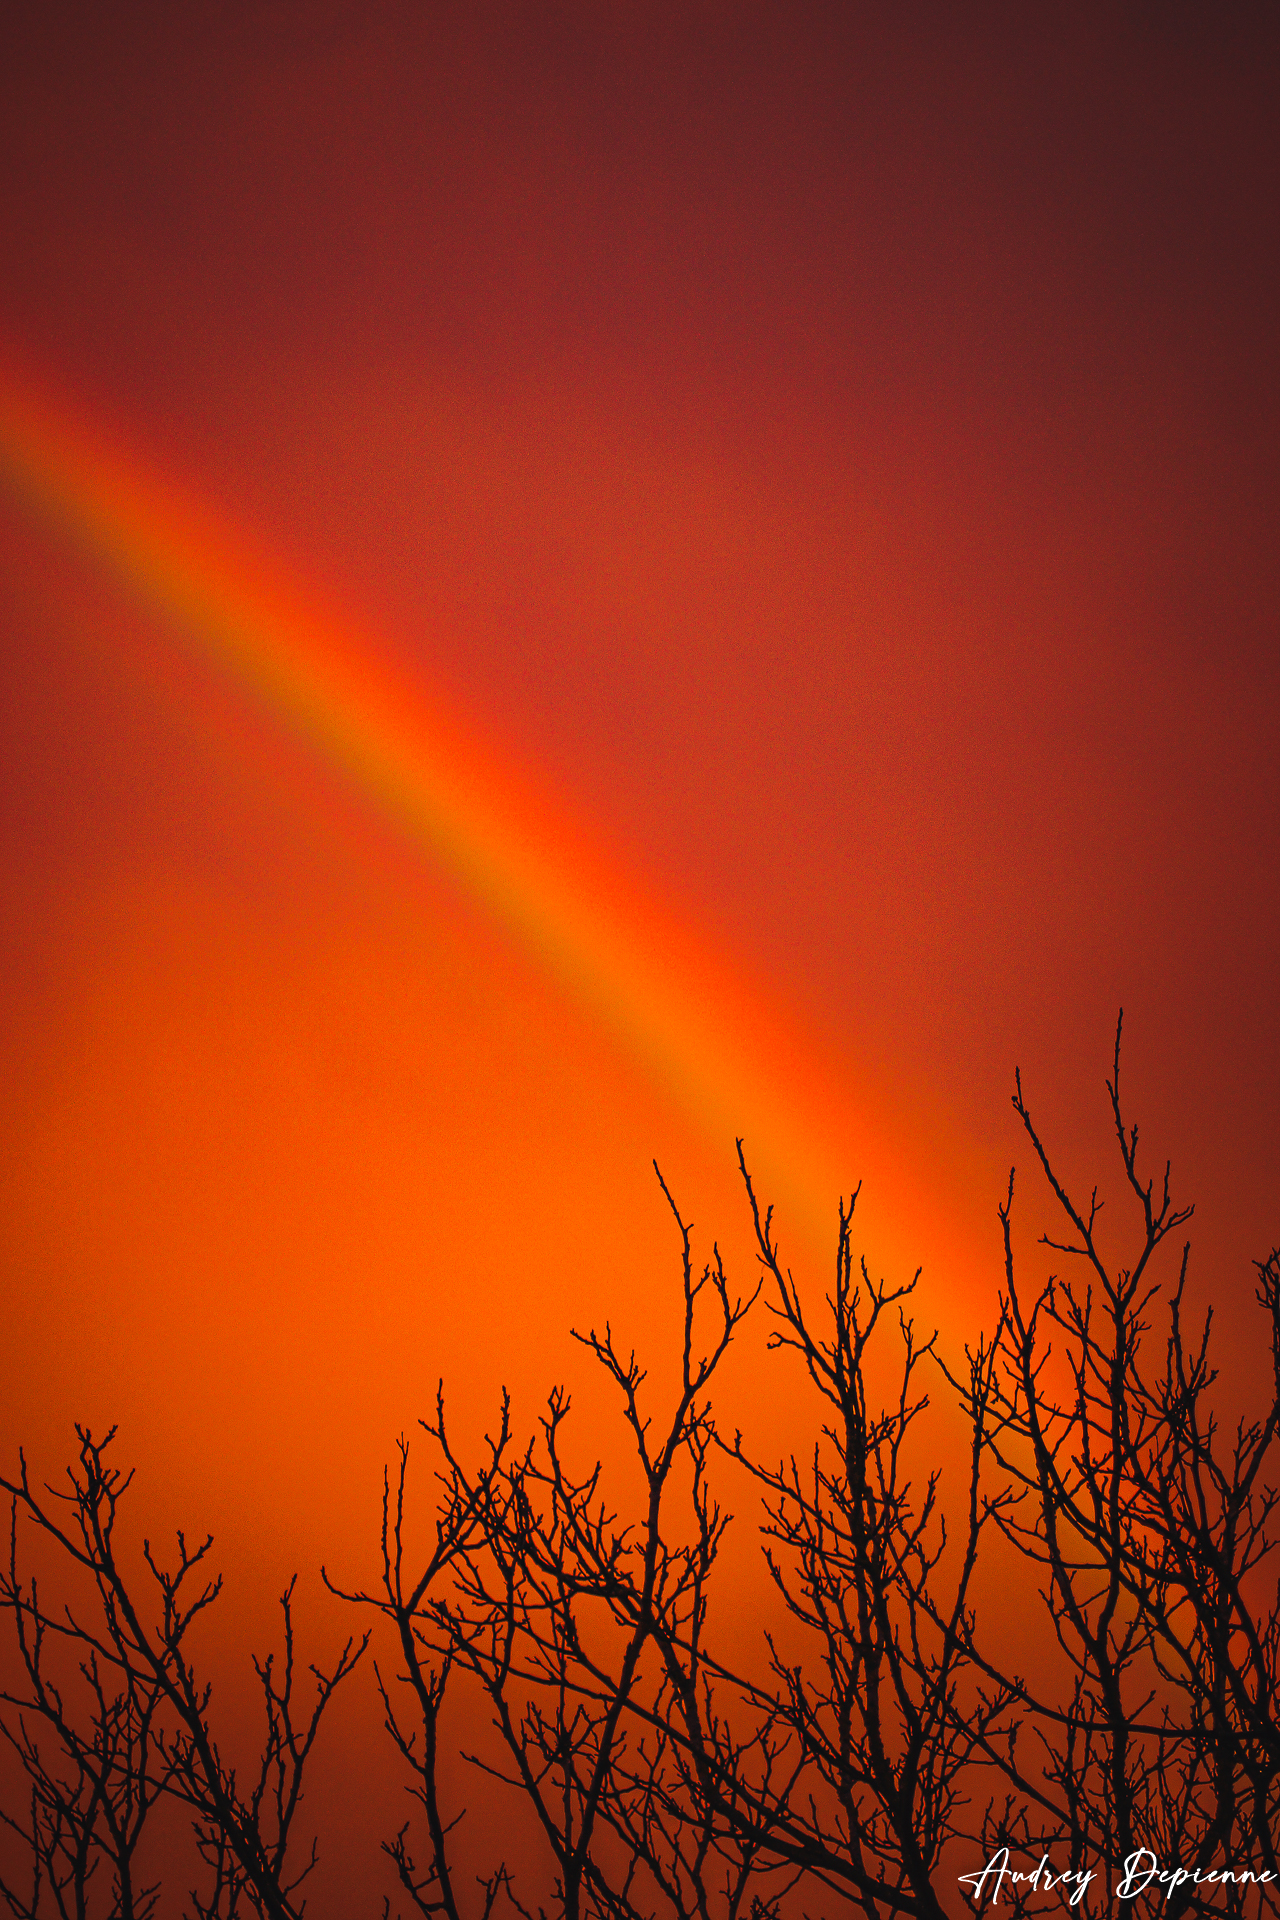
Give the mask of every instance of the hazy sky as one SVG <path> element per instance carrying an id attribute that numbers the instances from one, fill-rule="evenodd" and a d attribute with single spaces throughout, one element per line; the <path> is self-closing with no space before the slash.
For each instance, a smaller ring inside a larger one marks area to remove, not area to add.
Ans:
<path id="1" fill-rule="evenodd" d="M 924 1314 L 960 1340 L 997 1285 L 994 1208 L 1018 1144 L 1007 1099 L 1016 1062 L 1074 1179 L 1116 1183 L 1102 1082 L 1122 1002 L 1135 1118 L 1199 1211 L 1203 1282 L 1244 1358 L 1250 1266 L 1278 1237 L 1279 933 L 1276 15 L 1266 8 L 322 4 L 26 8 L 5 26 L 0 72 L 0 353 L 7 381 L 219 526 L 224 545 L 324 610 L 364 662 L 444 712 L 502 772 L 512 820 L 545 809 L 575 861 L 642 903 L 680 989 L 694 951 L 770 1026 L 769 1071 L 834 1146 L 883 1246 L 926 1265 Z M 182 644 L 171 620 L 11 492 L 0 507 L 0 831 L 3 1265 L 16 1284 L 19 1362 L 0 1432 L 60 1456 L 72 1417 L 119 1418 L 163 1508 L 310 1567 L 335 1526 L 353 1559 L 371 1543 L 380 1463 L 443 1369 L 466 1392 L 513 1376 L 532 1392 L 569 1367 L 567 1323 L 612 1311 L 660 1344 L 672 1239 L 648 1163 L 656 1153 L 697 1223 L 747 1262 L 729 1124 L 710 1126 L 368 793 Z M 247 1517 L 245 1473 L 294 1489 Z M 1027 1233 L 1045 1217 L 1027 1167 Z"/>

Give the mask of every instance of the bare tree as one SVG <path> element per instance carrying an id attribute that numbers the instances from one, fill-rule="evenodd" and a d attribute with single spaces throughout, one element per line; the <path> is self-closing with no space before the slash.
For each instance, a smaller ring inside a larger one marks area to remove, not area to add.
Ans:
<path id="1" fill-rule="evenodd" d="M 189 1809 L 198 1856 L 212 1872 L 211 1887 L 190 1896 L 201 1920 L 230 1920 L 247 1912 L 292 1920 L 302 1911 L 297 1892 L 315 1863 L 315 1846 L 300 1866 L 289 1853 L 305 1770 L 327 1705 L 368 1644 L 348 1642 L 331 1674 L 312 1667 L 317 1696 L 309 1717 L 296 1720 L 292 1582 L 283 1597 L 284 1659 L 254 1660 L 265 1711 L 266 1732 L 256 1773 L 246 1789 L 220 1754 L 208 1719 L 212 1685 L 200 1681 L 187 1649 L 191 1627 L 218 1598 L 222 1579 L 207 1572 L 211 1537 L 193 1548 L 179 1531 L 174 1562 L 166 1565 L 142 1543 L 150 1590 L 145 1596 L 126 1577 L 116 1539 L 118 1508 L 131 1480 L 106 1459 L 115 1430 L 99 1441 L 78 1427 L 79 1453 L 64 1490 L 34 1487 L 23 1456 L 17 1481 L 0 1480 L 11 1501 L 10 1564 L 0 1583 L 0 1607 L 11 1613 L 27 1690 L 0 1696 L 17 1717 L 1 1723 L 30 1783 L 30 1809 L 25 1822 L 6 1814 L 6 1824 L 25 1838 L 32 1858 L 31 1892 L 3 1887 L 11 1912 L 25 1920 L 50 1913 L 87 1915 L 97 1871 L 105 1864 L 111 1876 L 97 1911 L 117 1920 L 145 1920 L 156 1908 L 158 1888 L 136 1884 L 135 1863 L 147 1818 L 160 1796 L 177 1799 Z M 44 1605 L 37 1582 L 20 1578 L 16 1536 L 23 1516 L 80 1572 L 95 1606 L 92 1618 L 68 1602 L 53 1612 Z M 62 1649 L 88 1696 L 88 1712 L 75 1718 L 50 1668 L 53 1648 Z"/>
<path id="2" fill-rule="evenodd" d="M 1209 1357 L 1210 1311 L 1193 1338 L 1184 1325 L 1190 1246 L 1184 1243 L 1168 1288 L 1166 1332 L 1153 1352 L 1151 1317 L 1162 1293 L 1156 1255 L 1193 1215 L 1173 1202 L 1168 1165 L 1159 1180 L 1141 1177 L 1137 1130 L 1122 1113 L 1119 1022 L 1108 1094 L 1125 1186 L 1135 1204 L 1138 1228 L 1128 1257 L 1108 1260 L 1099 1241 L 1100 1190 L 1080 1206 L 1061 1181 L 1016 1080 L 1014 1105 L 1068 1231 L 1040 1243 L 1072 1264 L 1066 1275 L 1051 1274 L 1028 1298 L 1016 1273 L 1012 1233 L 1013 1178 L 1001 1209 L 1005 1272 L 994 1376 L 980 1397 L 971 1382 L 956 1382 L 1004 1484 L 983 1506 L 1037 1580 L 1060 1660 L 1060 1691 L 1008 1675 L 969 1638 L 970 1652 L 1018 1701 L 1032 1739 L 1002 1747 L 984 1736 L 986 1755 L 1004 1775 L 1012 1796 L 986 1821 L 983 1844 L 1064 1849 L 1074 1869 L 1094 1861 L 1101 1885 L 1131 1885 L 1154 1863 L 1182 1880 L 1159 1888 L 1169 1913 L 1240 1904 L 1240 1886 L 1206 1878 L 1235 1860 L 1276 1878 L 1274 1834 L 1280 1759 L 1273 1705 L 1280 1620 L 1276 1602 L 1273 1470 L 1280 1409 L 1280 1272 L 1275 1254 L 1259 1265 L 1257 1294 L 1275 1364 L 1270 1407 L 1222 1436 Z"/>
<path id="3" fill-rule="evenodd" d="M 0 1585 L 0 1604 L 13 1610 L 17 1649 L 28 1686 L 23 1696 L 5 1690 L 0 1699 L 19 1710 L 16 1723 L 0 1719 L 0 1731 L 19 1758 L 30 1792 L 25 1821 L 0 1809 L 0 1819 L 28 1844 L 32 1877 L 29 1891 L 21 1893 L 0 1879 L 0 1888 L 13 1915 L 32 1920 L 45 1913 L 80 1914 L 88 1912 L 95 1878 L 104 1867 L 111 1882 L 105 1910 L 126 1920 L 146 1920 L 155 1910 L 158 1887 L 139 1883 L 134 1866 L 150 1807 L 171 1779 L 172 1766 L 158 1752 L 156 1717 L 162 1696 L 157 1685 L 103 1661 L 93 1647 L 76 1664 L 90 1703 L 87 1718 L 81 1718 L 50 1674 L 46 1649 L 51 1627 L 41 1607 L 35 1580 L 25 1589 L 18 1573 L 16 1500 L 11 1507 L 9 1565 Z"/>
<path id="4" fill-rule="evenodd" d="M 780 1257 L 770 1210 L 761 1211 L 739 1142 L 739 1158 L 763 1265 L 772 1283 L 773 1351 L 797 1354 L 822 1422 L 808 1457 L 767 1465 L 749 1456 L 739 1434 L 731 1451 L 764 1493 L 764 1552 L 777 1593 L 811 1651 L 809 1658 L 783 1658 L 770 1635 L 768 1677 L 739 1686 L 763 1716 L 774 1741 L 783 1729 L 795 1784 L 768 1844 L 790 1862 L 871 1912 L 942 1915 L 936 1880 L 942 1849 L 963 1831 L 964 1784 L 975 1759 L 1005 1728 L 1013 1692 L 1006 1684 L 985 1691 L 968 1649 L 973 1624 L 967 1601 L 984 1528 L 1005 1504 L 980 1497 L 995 1351 L 982 1345 L 972 1357 L 968 1383 L 973 1429 L 959 1562 L 945 1603 L 937 1587 L 947 1542 L 936 1467 L 917 1491 L 907 1466 L 913 1429 L 929 1405 L 920 1375 L 934 1353 L 936 1335 L 921 1343 L 905 1310 L 921 1275 L 894 1286 L 872 1280 L 864 1260 L 855 1268 L 851 1236 L 857 1193 L 840 1206 L 835 1278 L 822 1321 L 815 1324 Z M 866 1362 L 887 1318 L 896 1325 L 901 1349 L 896 1391 L 886 1406 L 875 1406 Z"/>
<path id="5" fill-rule="evenodd" d="M 1103 1245 L 1098 1189 L 1080 1206 L 1061 1179 L 1016 1079 L 1014 1106 L 1063 1227 L 1042 1237 L 1056 1269 L 1029 1287 L 1015 1261 L 1011 1185 L 1000 1210 L 1004 1265 L 994 1329 L 955 1362 L 911 1318 L 920 1276 L 876 1280 L 854 1251 L 855 1194 L 840 1208 L 832 1285 L 815 1307 L 791 1273 L 738 1146 L 760 1269 L 756 1287 L 735 1293 L 718 1254 L 698 1269 L 690 1230 L 663 1184 L 679 1238 L 678 1370 L 665 1406 L 612 1326 L 575 1336 L 610 1385 L 620 1419 L 609 1465 L 577 1448 L 568 1392 L 553 1390 L 530 1437 L 517 1440 L 508 1398 L 471 1466 L 446 1422 L 443 1388 L 422 1428 L 434 1465 L 422 1545 L 407 1439 L 383 1485 L 380 1570 L 370 1587 L 331 1590 L 372 1613 L 390 1645 L 375 1669 L 384 1714 L 416 1810 L 383 1840 L 403 1902 L 422 1915 L 484 1920 L 508 1905 L 526 1920 L 770 1920 L 852 1904 L 871 1920 L 945 1920 L 963 1896 L 1024 1911 L 1062 1902 L 1119 1916 L 1143 1887 L 1170 1915 L 1275 1911 L 1280 1773 L 1274 1464 L 1280 1421 L 1280 1253 L 1258 1265 L 1256 1290 L 1272 1364 L 1263 1410 L 1226 1424 L 1210 1355 L 1211 1315 L 1190 1331 L 1188 1249 L 1162 1269 L 1192 1215 L 1141 1168 L 1120 1095 L 1120 1027 L 1107 1092 L 1134 1242 L 1119 1260 Z M 314 1857 L 292 1843 L 303 1777 L 327 1703 L 368 1644 L 351 1642 L 296 1719 L 291 1587 L 284 1597 L 284 1662 L 255 1662 L 267 1720 L 260 1761 L 243 1782 L 219 1755 L 187 1636 L 219 1589 L 181 1535 L 171 1569 L 146 1550 L 147 1608 L 122 1574 L 113 1536 L 123 1481 L 86 1431 L 65 1493 L 36 1494 L 22 1465 L 0 1602 L 13 1617 L 24 1681 L 4 1728 L 27 1779 L 29 1805 L 4 1816 L 28 1846 L 31 1890 L 3 1889 L 19 1920 L 91 1910 L 149 1920 L 158 1896 L 138 1867 L 143 1826 L 161 1798 L 187 1807 L 206 1884 L 190 1901 L 201 1920 L 298 1915 Z M 807 1447 L 776 1459 L 716 1421 L 724 1358 L 759 1299 L 791 1418 L 812 1414 Z M 731 1480 L 756 1509 L 772 1608 L 753 1650 L 723 1628 L 735 1597 L 718 1591 Z M 98 1617 L 51 1609 L 18 1571 L 17 1522 L 25 1514 L 89 1581 Z M 476 1778 L 524 1812 L 478 1873 L 455 1768 L 460 1732 Z M 1045 1647 L 1019 1672 L 974 1597 L 997 1562 L 1012 1611 L 1042 1620 Z M 928 1385 L 941 1386 L 968 1419 L 954 1483 L 937 1463 Z M 55 1645 L 78 1666 L 79 1705 L 51 1674 Z"/>
<path id="6" fill-rule="evenodd" d="M 934 1473 L 917 1503 L 904 1467 L 907 1435 L 927 1403 L 916 1377 L 932 1350 L 898 1311 L 903 1364 L 897 1396 L 886 1411 L 870 1410 L 864 1361 L 884 1317 L 914 1290 L 853 1281 L 852 1204 L 842 1209 L 829 1331 L 818 1336 L 778 1255 L 770 1214 L 761 1215 L 742 1162 L 777 1327 L 771 1345 L 797 1352 L 828 1416 L 810 1465 L 762 1466 L 719 1436 L 705 1390 L 759 1291 L 733 1299 L 719 1255 L 696 1277 L 689 1229 L 679 1214 L 683 1316 L 680 1393 L 660 1428 L 641 1406 L 645 1372 L 608 1329 L 579 1337 L 617 1389 L 626 1433 L 647 1494 L 642 1518 L 627 1526 L 605 1500 L 600 1462 L 576 1474 L 566 1458 L 567 1395 L 553 1392 L 533 1441 L 514 1447 L 507 1400 L 479 1470 L 469 1474 L 451 1445 L 440 1399 L 434 1421 L 423 1423 L 439 1457 L 434 1550 L 408 1575 L 405 1562 L 407 1444 L 384 1491 L 381 1592 L 350 1595 L 391 1621 L 418 1725 L 409 1731 L 380 1672 L 387 1726 L 414 1774 L 412 1790 L 427 1814 L 427 1864 L 417 1867 L 404 1826 L 386 1846 L 418 1911 L 460 1916 L 437 1777 L 441 1712 L 451 1675 L 468 1675 L 486 1698 L 505 1759 L 472 1757 L 525 1796 L 550 1855 L 556 1910 L 570 1916 L 771 1912 L 801 1881 L 885 1913 L 943 1913 L 933 1882 L 943 1847 L 956 1834 L 962 1774 L 1005 1716 L 1010 1689 L 987 1690 L 967 1648 L 966 1598 L 987 1513 L 977 1493 L 985 1433 L 973 1435 L 967 1542 L 945 1617 L 932 1596 L 946 1536 Z M 714 1460 L 744 1468 L 763 1495 L 769 1571 L 788 1610 L 815 1642 L 813 1669 L 784 1660 L 770 1637 L 766 1667 L 754 1676 L 735 1671 L 708 1643 L 708 1593 L 728 1519 L 709 1487 Z M 506 1861 L 481 1878 L 483 1915 L 500 1896 L 525 1910 Z M 715 1316 L 710 1349 L 696 1358 L 695 1322 L 704 1295 Z M 992 1354 L 983 1348 L 972 1372 L 978 1398 L 990 1391 Z"/>
<path id="7" fill-rule="evenodd" d="M 461 1919 L 433 1784 L 445 1683 L 452 1672 L 479 1683 L 508 1760 L 472 1756 L 523 1794 L 551 1851 L 557 1912 L 627 1915 L 773 1909 L 788 1896 L 851 1901 L 869 1915 L 941 1915 L 954 1908 L 958 1850 L 1025 1874 L 1003 1890 L 1021 1908 L 1052 1887 L 1094 1907 L 1151 1867 L 1168 1910 L 1237 1910 L 1257 1893 L 1211 1875 L 1247 1854 L 1253 1873 L 1274 1872 L 1276 1607 L 1264 1604 L 1273 1496 L 1264 1479 L 1280 1404 L 1223 1445 L 1212 1409 L 1207 1322 L 1194 1344 L 1185 1336 L 1186 1255 L 1172 1279 L 1162 1365 L 1150 1369 L 1143 1340 L 1160 1287 L 1154 1256 L 1191 1216 L 1137 1172 L 1137 1137 L 1119 1107 L 1119 1031 L 1109 1095 L 1124 1179 L 1139 1208 L 1139 1241 L 1128 1265 L 1107 1267 L 1095 1236 L 1099 1199 L 1078 1210 L 1059 1181 L 1016 1082 L 1015 1108 L 1074 1236 L 1045 1244 L 1087 1264 L 1086 1286 L 1049 1277 L 1028 1305 L 1014 1270 L 1010 1195 L 1000 1210 L 1006 1274 L 995 1329 L 953 1369 L 907 1313 L 920 1275 L 889 1285 L 853 1259 L 854 1198 L 840 1209 L 834 1284 L 815 1316 L 784 1261 L 739 1151 L 773 1323 L 770 1348 L 794 1362 L 817 1415 L 811 1453 L 770 1463 L 720 1434 L 704 1390 L 753 1298 L 732 1305 L 718 1256 L 697 1283 L 683 1221 L 684 1395 L 659 1447 L 639 1406 L 643 1371 L 607 1330 L 584 1341 L 616 1386 L 649 1497 L 644 1517 L 629 1527 L 605 1503 L 600 1464 L 575 1474 L 566 1463 L 567 1396 L 553 1394 L 534 1442 L 515 1447 L 507 1404 L 481 1470 L 469 1476 L 438 1417 L 426 1427 L 441 1456 L 437 1551 L 412 1584 L 401 1577 L 406 1460 L 384 1513 L 384 1593 L 360 1596 L 393 1618 L 422 1719 L 422 1742 L 403 1736 L 385 1689 L 388 1717 L 428 1811 L 431 1863 L 416 1877 L 403 1828 L 389 1849 L 421 1910 Z M 789 1631 L 763 1633 L 761 1666 L 735 1669 L 708 1635 L 708 1595 L 726 1519 L 709 1486 L 714 1460 L 745 1471 L 760 1497 L 765 1558 Z M 1019 1605 L 1042 1593 L 1055 1655 L 1031 1681 L 1007 1667 L 971 1601 L 985 1540 L 994 1532 L 1027 1581 Z M 950 1383 L 970 1421 L 965 1481 L 944 1495 L 939 1468 L 916 1472 L 927 1369 Z M 695 1301 L 707 1285 L 719 1300 L 719 1341 L 698 1368 L 691 1361 Z M 1259 1267 L 1259 1290 L 1280 1383 L 1276 1256 Z M 484 1912 L 518 1894 L 506 1862 L 482 1878 Z M 684 1460 L 690 1533 L 672 1532 L 671 1472 Z M 585 1626 L 593 1606 L 615 1639 Z M 897 1383 L 876 1401 L 888 1367 Z M 1032 1863 L 1054 1859 L 1029 1886 Z M 658 1663 L 642 1682 L 645 1649 Z"/>
<path id="8" fill-rule="evenodd" d="M 465 1673 L 487 1702 L 498 1741 L 493 1757 L 474 1755 L 475 1764 L 521 1791 L 543 1840 L 558 1913 L 638 1916 L 655 1893 L 677 1914 L 705 1912 L 715 1875 L 733 1912 L 741 1902 L 756 1848 L 740 1843 L 694 1806 L 688 1745 L 673 1698 L 675 1687 L 700 1690 L 707 1589 L 727 1519 L 710 1495 L 706 1471 L 715 1431 L 706 1391 L 754 1297 L 733 1298 L 717 1251 L 699 1275 L 694 1270 L 691 1235 L 663 1184 L 681 1238 L 683 1325 L 680 1383 L 673 1406 L 658 1426 L 643 1404 L 646 1370 L 605 1331 L 576 1336 L 616 1387 L 630 1447 L 643 1481 L 644 1509 L 637 1522 L 622 1522 L 607 1500 L 600 1462 L 575 1472 L 565 1445 L 570 1399 L 560 1388 L 550 1395 L 536 1434 L 521 1450 L 512 1445 L 508 1401 L 478 1471 L 470 1474 L 450 1444 L 440 1397 L 435 1420 L 422 1423 L 438 1454 L 435 1549 L 411 1576 L 404 1563 L 407 1445 L 402 1441 L 396 1488 L 384 1487 L 382 1591 L 348 1596 L 379 1611 L 391 1622 L 419 1725 L 408 1731 L 380 1672 L 388 1729 L 414 1774 L 412 1790 L 427 1814 L 428 1861 L 418 1870 L 404 1828 L 387 1845 L 403 1888 L 421 1912 L 460 1917 L 436 1775 L 440 1712 L 452 1673 Z M 482 1880 L 484 1914 L 500 1895 L 525 1911 L 506 1861 Z M 709 1344 L 699 1351 L 698 1324 L 704 1302 L 712 1313 Z M 671 1517 L 679 1479 L 686 1526 Z"/>

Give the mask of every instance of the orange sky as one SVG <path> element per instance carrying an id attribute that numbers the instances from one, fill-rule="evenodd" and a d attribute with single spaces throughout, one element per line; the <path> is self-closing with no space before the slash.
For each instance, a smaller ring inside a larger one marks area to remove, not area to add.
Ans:
<path id="1" fill-rule="evenodd" d="M 507 836 L 536 831 L 542 865 L 611 935 L 671 991 L 654 1017 L 702 1088 L 729 1047 L 745 1117 L 712 1111 L 480 895 L 361 780 L 12 485 L 0 501 L 0 1254 L 11 1301 L 0 1440 L 61 1460 L 72 1418 L 120 1419 L 152 1512 L 212 1528 L 251 1578 L 371 1548 L 380 1463 L 443 1371 L 477 1426 L 501 1378 L 534 1397 L 572 1365 L 566 1327 L 608 1313 L 657 1344 L 674 1251 L 651 1156 L 699 1225 L 750 1270 L 731 1134 L 754 1124 L 800 1262 L 821 1278 L 821 1195 L 863 1175 L 868 1244 L 894 1262 L 926 1263 L 922 1315 L 958 1343 L 986 1313 L 997 1278 L 994 1208 L 1018 1145 L 1007 1097 L 1015 1062 L 1072 1174 L 1112 1180 L 1102 1090 L 1117 1006 L 1126 1006 L 1129 1083 L 1145 1135 L 1197 1202 L 1197 1259 L 1237 1362 L 1248 1359 L 1249 1263 L 1276 1239 L 1278 828 L 1275 26 L 1243 10 L 921 9 L 905 25 L 836 7 L 314 6 L 27 8 L 0 62 L 0 348 L 7 380 L 174 504 L 173 527 L 213 526 L 209 581 L 234 564 L 340 636 L 357 673 L 437 715 L 488 771 Z M 755 1348 L 738 1370 L 738 1406 L 765 1417 Z"/>

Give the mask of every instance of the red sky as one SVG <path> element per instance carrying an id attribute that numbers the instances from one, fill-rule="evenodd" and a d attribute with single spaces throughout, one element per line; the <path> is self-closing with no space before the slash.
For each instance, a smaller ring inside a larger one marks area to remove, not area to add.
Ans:
<path id="1" fill-rule="evenodd" d="M 1237 1364 L 1248 1356 L 1249 1263 L 1276 1240 L 1278 840 L 1276 24 L 1265 9 L 550 5 L 314 5 L 23 9 L 0 59 L 0 348 L 16 378 L 216 521 L 467 728 L 523 791 L 795 1036 L 797 1094 L 858 1114 L 848 1159 L 874 1239 L 927 1265 L 922 1313 L 961 1336 L 995 1291 L 994 1205 L 1019 1146 L 1007 1100 L 1016 1062 L 1072 1176 L 1116 1182 L 1101 1083 L 1121 1002 L 1135 1117 L 1198 1207 L 1197 1256 Z M 606 1311 L 658 1329 L 672 1246 L 648 1161 L 658 1155 L 689 1212 L 748 1266 L 730 1137 L 710 1137 L 585 1008 L 337 774 L 179 646 L 165 622 L 8 497 L 0 508 L 1 1255 L 16 1306 L 1 1438 L 61 1459 L 71 1418 L 120 1419 L 157 1511 L 214 1528 L 246 1565 L 371 1548 L 379 1465 L 443 1369 L 466 1398 L 511 1377 L 531 1397 L 571 1364 L 563 1329 Z M 1027 1167 L 1026 1227 L 1044 1217 Z"/>

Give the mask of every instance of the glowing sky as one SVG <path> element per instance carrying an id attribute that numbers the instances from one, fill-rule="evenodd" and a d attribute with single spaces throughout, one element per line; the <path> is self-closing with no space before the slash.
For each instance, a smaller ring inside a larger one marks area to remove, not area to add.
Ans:
<path id="1" fill-rule="evenodd" d="M 0 62 L 0 345 L 6 485 L 0 503 L 0 1253 L 14 1302 L 0 1441 L 60 1451 L 72 1417 L 121 1418 L 162 1510 L 193 1503 L 245 1561 L 314 1563 L 335 1522 L 355 1555 L 383 1457 L 439 1372 L 484 1395 L 508 1376 L 529 1396 L 570 1364 L 564 1328 L 607 1311 L 658 1337 L 672 1238 L 648 1163 L 656 1153 L 690 1214 L 748 1268 L 731 1137 L 745 1130 L 816 1280 L 824 1198 L 861 1176 L 872 1249 L 926 1267 L 927 1316 L 960 1340 L 995 1286 L 993 1211 L 1017 1144 L 1006 1100 L 1015 1061 L 1075 1176 L 1110 1175 L 1100 1086 L 1121 1001 L 1137 1117 L 1196 1199 L 1204 1284 L 1238 1338 L 1252 1259 L 1279 1231 L 1277 362 L 1276 27 L 1260 11 L 845 7 L 249 5 L 23 9 Z M 245 1502 L 246 1474 L 294 1489 L 287 1513 Z M 761 1372 L 748 1355 L 739 1392 L 756 1406 Z"/>

